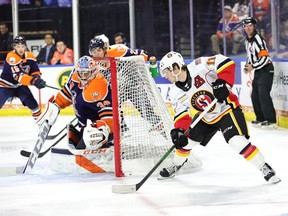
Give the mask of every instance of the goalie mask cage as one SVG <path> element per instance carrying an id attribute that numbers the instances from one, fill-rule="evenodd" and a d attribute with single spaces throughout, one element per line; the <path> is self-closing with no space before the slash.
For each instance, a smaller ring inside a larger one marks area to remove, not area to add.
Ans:
<path id="1" fill-rule="evenodd" d="M 103 65 L 103 61 L 110 60 L 110 70 L 104 68 L 101 71 L 108 81 L 111 82 L 114 132 L 114 151 L 115 173 L 117 177 L 132 175 L 139 175 L 148 172 L 161 158 L 169 149 L 173 144 L 170 137 L 170 132 L 173 127 L 173 119 L 162 97 L 158 88 L 147 67 L 142 56 L 135 56 L 131 57 L 123 57 L 116 60 L 113 58 L 94 58 L 98 64 Z M 158 170 L 171 163 L 173 158 L 173 154 L 171 154 L 158 169 Z"/>

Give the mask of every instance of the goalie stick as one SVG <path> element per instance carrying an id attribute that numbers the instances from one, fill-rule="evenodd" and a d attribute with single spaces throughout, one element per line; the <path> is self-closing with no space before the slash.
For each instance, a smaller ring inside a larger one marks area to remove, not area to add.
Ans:
<path id="1" fill-rule="evenodd" d="M 19 174 L 23 174 L 22 173 L 24 166 L 19 166 L 15 167 L 0 167 L 0 176 L 11 176 Z"/>
<path id="2" fill-rule="evenodd" d="M 65 126 L 63 129 L 56 134 L 54 135 L 49 135 L 48 134 L 47 139 L 50 140 L 55 138 L 64 131 L 67 127 Z M 69 122 L 69 124 L 73 123 L 77 118 L 76 116 L 72 121 Z M 76 126 L 79 124 L 74 125 Z"/>
<path id="3" fill-rule="evenodd" d="M 42 158 L 45 155 L 64 138 L 67 134 L 66 132 L 65 134 L 64 134 L 55 142 L 48 148 L 44 151 L 39 153 L 38 158 Z M 21 150 L 20 153 L 21 155 L 25 157 L 29 157 L 31 153 L 31 152 L 25 150 Z M 57 134 L 50 137 L 53 137 L 53 139 L 56 137 L 67 128 L 65 127 Z M 70 124 L 78 118 L 74 118 L 71 122 L 68 123 Z M 76 127 L 78 125 L 80 124 L 78 122 L 75 126 Z M 47 139 L 49 139 L 49 135 L 48 134 Z"/>
<path id="4" fill-rule="evenodd" d="M 38 158 L 41 158 L 48 153 L 51 149 L 52 148 L 58 144 L 67 134 L 66 133 L 64 134 L 54 143 L 48 148 L 44 151 L 39 153 Z M 26 157 L 30 157 L 31 153 L 31 152 L 25 150 L 21 150 L 20 153 L 22 156 Z"/>
<path id="5" fill-rule="evenodd" d="M 52 126 L 48 124 L 48 123 L 47 119 L 42 125 L 41 131 L 38 136 L 38 138 L 36 142 L 35 146 L 29 157 L 27 162 L 23 169 L 22 173 L 30 173 L 33 168 L 35 164 L 41 149 L 43 146 L 47 137 Z"/>
<path id="6" fill-rule="evenodd" d="M 112 185 L 112 192 L 115 193 L 121 194 L 132 193 L 138 191 L 139 189 L 153 173 L 161 164 L 169 155 L 174 149 L 176 147 L 173 145 L 165 154 L 157 163 L 149 172 L 140 182 L 136 184 L 126 185 Z M 196 124 L 200 121 L 209 110 L 217 103 L 217 99 L 215 98 L 192 123 L 188 129 L 186 130 L 184 134 L 186 135 L 190 130 L 190 129 L 194 128 Z"/>

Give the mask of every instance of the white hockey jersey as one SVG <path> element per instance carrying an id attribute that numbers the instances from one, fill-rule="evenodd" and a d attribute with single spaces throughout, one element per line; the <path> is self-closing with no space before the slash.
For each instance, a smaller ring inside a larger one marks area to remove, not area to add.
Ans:
<path id="1" fill-rule="evenodd" d="M 176 82 L 170 91 L 170 99 L 172 103 L 175 114 L 174 121 L 174 126 L 177 128 L 182 128 L 186 130 L 189 126 L 191 122 L 191 118 L 188 111 L 192 108 L 200 112 L 202 112 L 207 106 L 215 98 L 213 94 L 212 83 L 217 79 L 221 79 L 227 81 L 227 86 L 230 91 L 230 94 L 227 99 L 227 100 L 221 103 L 217 102 L 203 118 L 203 121 L 209 124 L 213 124 L 220 120 L 224 114 L 239 106 L 239 102 L 237 96 L 231 92 L 231 89 L 234 83 L 235 63 L 227 57 L 222 55 L 216 55 L 209 57 L 201 57 L 196 59 L 187 65 L 188 73 L 188 80 L 185 84 L 185 86 L 179 82 Z"/>

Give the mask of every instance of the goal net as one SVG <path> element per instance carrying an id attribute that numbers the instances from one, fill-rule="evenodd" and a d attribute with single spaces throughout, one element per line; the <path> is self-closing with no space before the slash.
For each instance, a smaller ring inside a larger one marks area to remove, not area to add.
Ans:
<path id="1" fill-rule="evenodd" d="M 110 59 L 110 69 L 103 69 L 102 72 L 109 82 L 111 82 L 113 110 L 114 132 L 114 150 L 115 170 L 116 176 L 123 176 L 141 174 L 150 170 L 160 160 L 173 144 L 170 137 L 170 132 L 173 127 L 173 119 L 162 97 L 158 88 L 147 67 L 142 56 L 134 56 L 132 57 L 124 57 L 118 60 Z M 171 162 L 173 155 L 172 153 L 163 163 L 159 169 Z M 98 63 L 101 64 L 101 59 Z"/>

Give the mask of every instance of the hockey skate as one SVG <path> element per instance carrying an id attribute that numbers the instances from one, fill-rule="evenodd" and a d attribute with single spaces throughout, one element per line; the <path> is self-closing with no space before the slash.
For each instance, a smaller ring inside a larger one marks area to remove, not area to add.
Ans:
<path id="1" fill-rule="evenodd" d="M 278 127 L 276 123 L 268 122 L 269 121 L 265 121 L 261 123 L 261 127 L 265 129 L 277 129 Z"/>
<path id="2" fill-rule="evenodd" d="M 182 165 L 178 165 L 172 164 L 170 167 L 164 168 L 160 171 L 160 177 L 157 179 L 160 180 L 169 179 L 175 177 L 175 176 L 187 161 L 189 159 L 186 159 L 183 163 Z"/>
<path id="3" fill-rule="evenodd" d="M 253 127 L 255 127 L 260 128 L 262 123 L 262 122 L 257 120 L 253 120 L 251 123 Z"/>
<path id="4" fill-rule="evenodd" d="M 280 182 L 281 181 L 276 175 L 275 171 L 266 163 L 265 163 L 261 169 L 261 171 L 265 180 L 268 182 L 275 184 Z"/>

